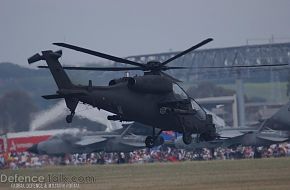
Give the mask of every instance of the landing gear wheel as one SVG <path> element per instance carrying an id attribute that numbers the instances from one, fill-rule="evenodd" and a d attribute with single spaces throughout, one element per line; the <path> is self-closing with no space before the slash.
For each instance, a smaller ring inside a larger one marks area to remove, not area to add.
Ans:
<path id="1" fill-rule="evenodd" d="M 183 142 L 187 145 L 189 145 L 192 141 L 192 136 L 189 134 L 183 134 Z"/>
<path id="2" fill-rule="evenodd" d="M 71 123 L 73 118 L 73 115 L 67 115 L 66 117 L 66 121 L 67 123 Z"/>
<path id="3" fill-rule="evenodd" d="M 154 138 L 151 136 L 147 136 L 145 140 L 145 144 L 147 148 L 153 148 L 155 144 L 154 142 Z"/>

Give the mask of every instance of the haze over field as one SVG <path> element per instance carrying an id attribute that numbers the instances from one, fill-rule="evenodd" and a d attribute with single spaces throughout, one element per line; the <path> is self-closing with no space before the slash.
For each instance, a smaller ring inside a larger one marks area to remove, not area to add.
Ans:
<path id="1" fill-rule="evenodd" d="M 212 1 L 208 0 L 194 0 L 173 1 L 157 0 L 140 1 L 128 0 L 118 1 L 108 0 L 96 1 L 92 0 L 82 1 L 71 0 L 55 1 L 46 1 L 28 0 L 24 1 L 8 0 L 1 0 L 0 5 L 0 21 L 1 25 L 0 42 L 0 62 L 12 62 L 27 66 L 27 58 L 37 52 L 47 49 L 60 49 L 50 44 L 54 42 L 67 42 L 122 57 L 130 55 L 165 52 L 170 50 L 177 51 L 185 49 L 208 37 L 212 37 L 216 40 L 203 48 L 245 45 L 247 39 L 255 39 L 249 41 L 250 44 L 259 43 L 267 43 L 273 34 L 275 42 L 289 41 L 289 36 L 290 1 L 286 0 L 275 1 L 271 0 L 241 0 L 237 1 L 227 0 Z M 95 62 L 98 58 L 65 49 L 62 62 L 73 64 L 87 62 Z"/>

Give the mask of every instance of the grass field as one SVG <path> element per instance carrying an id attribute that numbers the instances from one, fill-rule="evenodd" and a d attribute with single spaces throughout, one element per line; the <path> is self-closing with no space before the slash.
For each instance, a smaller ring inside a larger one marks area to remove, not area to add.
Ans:
<path id="1" fill-rule="evenodd" d="M 270 189 L 285 190 L 290 190 L 290 158 L 278 158 L 274 159 L 246 160 L 206 161 L 198 161 L 175 163 L 134 164 L 128 165 L 107 165 L 85 166 L 73 166 L 53 167 L 33 169 L 7 170 L 0 171 L 3 175 L 15 175 L 15 173 L 25 176 L 27 175 L 46 176 L 49 174 L 71 176 L 82 176 L 86 177 L 90 176 L 94 176 L 94 182 L 89 184 L 84 184 L 80 183 L 80 189 L 131 189 L 162 189 L 166 190 L 181 189 L 199 189 L 206 190 L 210 189 L 225 190 L 266 190 Z M 0 183 L 0 189 L 12 189 L 8 184 Z"/>

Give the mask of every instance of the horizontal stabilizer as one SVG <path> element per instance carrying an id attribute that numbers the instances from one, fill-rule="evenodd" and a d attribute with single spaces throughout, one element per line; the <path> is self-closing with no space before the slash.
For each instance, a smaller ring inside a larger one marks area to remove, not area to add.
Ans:
<path id="1" fill-rule="evenodd" d="M 43 60 L 44 60 L 43 56 L 41 56 L 41 55 L 37 53 L 37 54 L 34 55 L 29 58 L 28 59 L 28 63 L 31 64 L 38 61 Z"/>
<path id="2" fill-rule="evenodd" d="M 69 91 L 58 94 L 46 95 L 41 96 L 45 99 L 53 99 L 68 98 L 77 97 L 86 95 L 85 93 L 81 92 L 67 92 Z"/>
<path id="3" fill-rule="evenodd" d="M 61 95 L 55 94 L 51 95 L 44 95 L 42 96 L 43 98 L 48 100 L 51 99 L 56 99 L 65 98 Z"/>

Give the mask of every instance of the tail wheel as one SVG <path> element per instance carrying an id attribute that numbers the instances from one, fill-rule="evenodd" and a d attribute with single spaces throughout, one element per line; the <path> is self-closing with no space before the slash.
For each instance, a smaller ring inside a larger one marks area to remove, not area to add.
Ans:
<path id="1" fill-rule="evenodd" d="M 71 123 L 73 118 L 74 114 L 71 114 L 66 116 L 66 121 L 67 123 Z"/>

